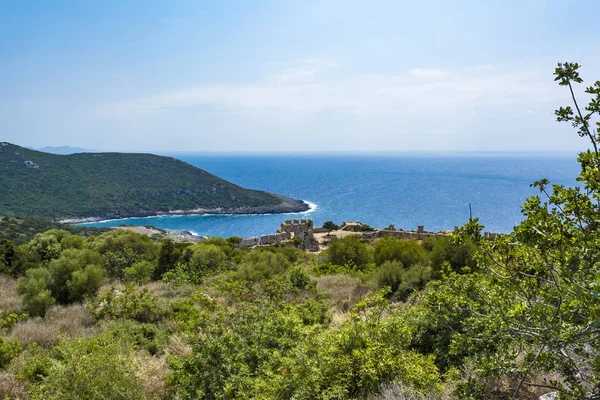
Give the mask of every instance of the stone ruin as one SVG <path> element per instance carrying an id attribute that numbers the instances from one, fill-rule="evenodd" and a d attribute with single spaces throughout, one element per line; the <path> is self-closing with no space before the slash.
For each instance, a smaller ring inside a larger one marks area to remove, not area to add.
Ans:
<path id="1" fill-rule="evenodd" d="M 279 244 L 283 242 L 288 242 L 297 237 L 301 239 L 300 247 L 306 250 L 310 250 L 314 251 L 318 250 L 318 244 L 314 237 L 313 226 L 313 221 L 304 219 L 300 220 L 296 219 L 294 220 L 288 220 L 281 224 L 276 234 L 264 235 L 243 239 L 237 244 L 237 247 L 269 246 Z"/>

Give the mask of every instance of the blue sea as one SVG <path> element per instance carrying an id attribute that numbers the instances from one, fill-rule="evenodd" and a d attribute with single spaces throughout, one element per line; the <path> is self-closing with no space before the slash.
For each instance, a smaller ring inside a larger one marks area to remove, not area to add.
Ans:
<path id="1" fill-rule="evenodd" d="M 86 225 L 108 227 L 124 224 L 147 225 L 176 230 L 186 230 L 200 236 L 247 237 L 275 232 L 281 222 L 287 219 L 312 218 L 317 225 L 329 220 L 339 223 L 343 221 L 360 221 L 375 227 L 383 227 L 393 224 L 398 228 L 414 229 L 423 224 L 428 231 L 448 230 L 469 220 L 469 203 L 476 218 L 491 232 L 509 232 L 523 218 L 519 208 L 528 197 L 538 192 L 529 185 L 545 176 L 553 183 L 573 185 L 580 169 L 573 153 L 528 154 L 487 153 L 467 154 L 432 154 L 354 155 L 192 154 L 183 154 L 169 154 L 243 187 L 268 191 L 309 202 L 312 206 L 311 211 L 300 214 L 272 215 L 202 215 L 166 216 L 105 221 Z"/>

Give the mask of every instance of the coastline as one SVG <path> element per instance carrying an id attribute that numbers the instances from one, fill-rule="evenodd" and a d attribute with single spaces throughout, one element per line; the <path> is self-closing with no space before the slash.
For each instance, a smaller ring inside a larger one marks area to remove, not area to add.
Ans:
<path id="1" fill-rule="evenodd" d="M 166 216 L 207 215 L 256 215 L 279 214 L 292 214 L 309 212 L 316 208 L 316 204 L 301 200 L 293 200 L 283 196 L 275 195 L 282 199 L 282 203 L 272 206 L 247 207 L 227 208 L 201 208 L 185 210 L 179 210 L 159 211 L 161 210 L 133 212 L 125 214 L 117 214 L 91 217 L 71 218 L 64 218 L 56 219 L 55 222 L 71 225 L 100 222 L 111 220 L 125 220 L 129 218 L 142 218 Z"/>

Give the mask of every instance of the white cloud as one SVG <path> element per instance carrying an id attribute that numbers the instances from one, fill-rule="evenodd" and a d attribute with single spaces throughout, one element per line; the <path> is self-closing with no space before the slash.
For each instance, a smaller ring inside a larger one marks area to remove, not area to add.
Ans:
<path id="1" fill-rule="evenodd" d="M 518 105 L 527 111 L 532 105 L 565 97 L 540 71 L 514 68 L 502 70 L 488 66 L 479 66 L 453 69 L 415 68 L 396 75 L 373 74 L 329 79 L 319 78 L 319 72 L 334 64 L 313 60 L 305 60 L 297 65 L 287 68 L 263 82 L 242 84 L 214 84 L 164 92 L 152 96 L 128 99 L 103 105 L 99 110 L 104 117 L 141 117 L 172 112 L 202 111 L 274 115 L 308 115 L 331 111 L 341 111 L 356 115 L 372 115 L 411 116 L 429 114 L 461 113 L 465 110 L 477 111 L 483 107 Z"/>
<path id="2" fill-rule="evenodd" d="M 415 77 L 428 79 L 437 78 L 443 78 L 448 76 L 448 71 L 443 69 L 435 68 L 417 68 L 408 70 L 408 74 Z"/>
<path id="3" fill-rule="evenodd" d="M 326 69 L 332 68 L 336 66 L 336 62 L 328 60 L 307 59 L 299 62 L 295 65 L 286 68 L 282 71 L 271 76 L 273 81 L 284 84 L 310 81 L 315 78 L 317 74 Z"/>

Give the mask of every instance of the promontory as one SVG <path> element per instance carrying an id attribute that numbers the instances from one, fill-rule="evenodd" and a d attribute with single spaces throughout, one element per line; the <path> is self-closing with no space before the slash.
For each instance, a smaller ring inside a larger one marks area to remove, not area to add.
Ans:
<path id="1" fill-rule="evenodd" d="M 127 153 L 83 153 L 68 155 L 57 155 L 32 150 L 5 142 L 0 142 L 0 214 L 42 218 L 69 222 L 73 222 L 169 214 L 214 213 L 222 214 L 281 213 L 307 211 L 308 203 L 263 191 L 245 189 L 189 164 L 174 158 L 149 154 Z"/>

